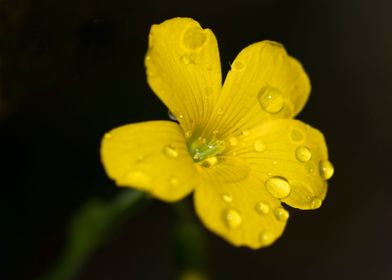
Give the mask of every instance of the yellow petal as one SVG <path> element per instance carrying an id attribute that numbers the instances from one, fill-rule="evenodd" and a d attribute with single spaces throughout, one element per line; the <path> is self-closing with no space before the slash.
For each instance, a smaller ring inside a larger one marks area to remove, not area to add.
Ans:
<path id="1" fill-rule="evenodd" d="M 152 89 L 176 117 L 186 133 L 188 137 L 209 119 L 213 105 L 221 88 L 221 70 L 218 47 L 216 39 L 211 30 L 201 28 L 199 23 L 189 18 L 175 18 L 166 21 L 158 25 L 153 25 L 150 32 L 149 43 L 149 48 L 145 60 L 148 82 Z"/>
<path id="2" fill-rule="evenodd" d="M 116 184 L 120 186 L 131 187 L 145 191 L 158 198 L 167 201 L 173 201 L 181 199 L 192 191 L 198 182 L 198 175 L 194 164 L 189 155 L 182 130 L 176 123 L 163 121 L 152 121 L 148 122 L 127 125 L 116 128 L 106 134 L 102 140 L 101 153 L 102 162 L 109 177 L 115 180 Z"/>
<path id="3" fill-rule="evenodd" d="M 217 129 L 221 131 L 225 131 L 225 136 L 232 134 L 240 133 L 245 129 L 250 129 L 264 121 L 269 119 L 290 118 L 298 114 L 303 107 L 310 93 L 310 82 L 300 63 L 295 59 L 289 56 L 282 45 L 271 41 L 263 41 L 251 45 L 240 52 L 232 64 L 230 70 L 224 83 L 221 95 L 218 101 L 216 110 L 208 129 L 212 130 Z"/>
<path id="4" fill-rule="evenodd" d="M 225 180 L 226 174 L 237 172 L 237 168 L 223 165 L 218 165 L 209 169 L 205 169 L 201 174 L 203 178 L 201 184 L 196 187 L 194 195 L 195 207 L 198 215 L 206 227 L 232 244 L 236 246 L 246 246 L 255 249 L 271 245 L 282 233 L 289 215 L 287 211 L 281 207 L 280 201 L 271 196 L 263 187 L 260 179 L 247 172 L 246 178 L 242 177 L 241 180 L 229 182 Z"/>
<path id="5" fill-rule="evenodd" d="M 302 209 L 314 209 L 320 207 L 322 201 L 325 197 L 327 190 L 327 184 L 326 180 L 332 176 L 333 168 L 328 159 L 327 148 L 323 135 L 317 130 L 297 120 L 276 120 L 266 122 L 250 131 L 247 135 L 238 139 L 238 145 L 233 148 L 230 152 L 236 154 L 237 157 L 243 160 L 249 165 L 251 169 L 262 182 L 262 186 L 274 196 L 291 206 Z"/>

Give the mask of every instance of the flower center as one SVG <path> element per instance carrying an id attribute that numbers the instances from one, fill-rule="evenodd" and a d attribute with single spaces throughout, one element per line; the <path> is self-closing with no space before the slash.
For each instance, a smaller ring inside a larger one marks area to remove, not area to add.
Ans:
<path id="1" fill-rule="evenodd" d="M 191 156 L 194 162 L 199 164 L 204 167 L 211 167 L 218 163 L 220 157 L 225 149 L 225 142 L 222 140 L 214 139 L 208 140 L 204 137 L 200 137 L 188 143 L 188 149 Z"/>

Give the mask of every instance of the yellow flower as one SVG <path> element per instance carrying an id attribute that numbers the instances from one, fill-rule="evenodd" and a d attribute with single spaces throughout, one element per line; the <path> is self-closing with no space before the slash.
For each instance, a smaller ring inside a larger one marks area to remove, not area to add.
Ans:
<path id="1" fill-rule="evenodd" d="M 270 41 L 264 41 L 253 44 L 241 51 L 232 64 L 223 86 L 221 79 L 221 68 L 217 42 L 212 30 L 200 28 L 199 23 L 189 18 L 175 18 L 152 26 L 149 37 L 149 47 L 145 60 L 148 82 L 155 93 L 166 105 L 177 119 L 179 124 L 169 121 L 152 121 L 122 126 L 107 133 L 104 137 L 101 149 L 102 160 L 107 173 L 119 186 L 137 188 L 165 201 L 177 201 L 194 191 L 195 209 L 205 226 L 234 245 L 258 248 L 270 245 L 281 236 L 290 214 L 281 206 L 281 201 L 292 207 L 303 209 L 319 208 L 327 192 L 327 180 L 333 175 L 333 167 L 328 160 L 327 149 L 323 135 L 317 130 L 293 118 L 301 111 L 310 93 L 310 82 L 300 63 L 288 55 L 281 44 Z"/>

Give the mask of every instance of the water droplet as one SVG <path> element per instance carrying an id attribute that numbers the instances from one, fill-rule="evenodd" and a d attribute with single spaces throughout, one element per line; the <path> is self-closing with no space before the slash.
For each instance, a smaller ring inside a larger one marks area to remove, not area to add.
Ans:
<path id="1" fill-rule="evenodd" d="M 217 113 L 218 115 L 222 115 L 224 112 L 225 111 L 221 108 L 218 108 Z"/>
<path id="2" fill-rule="evenodd" d="M 314 197 L 311 202 L 311 207 L 312 209 L 316 209 L 320 207 L 322 204 L 322 200 L 318 197 Z"/>
<path id="3" fill-rule="evenodd" d="M 235 137 L 231 137 L 230 136 L 229 141 L 230 146 L 236 146 L 238 143 L 238 139 Z"/>
<path id="4" fill-rule="evenodd" d="M 170 177 L 169 183 L 173 186 L 177 186 L 179 182 L 179 181 L 176 177 L 172 177 L 171 179 Z"/>
<path id="5" fill-rule="evenodd" d="M 126 174 L 126 175 L 124 179 L 124 183 L 128 184 L 132 184 L 145 186 L 149 186 L 151 183 L 151 179 L 147 174 L 140 170 L 133 170 Z"/>
<path id="6" fill-rule="evenodd" d="M 175 115 L 170 111 L 168 111 L 168 115 L 171 120 L 176 121 L 177 121 L 177 119 Z"/>
<path id="7" fill-rule="evenodd" d="M 261 152 L 265 151 L 266 147 L 266 145 L 264 141 L 260 140 L 256 140 L 254 144 L 254 148 L 256 152 Z"/>
<path id="8" fill-rule="evenodd" d="M 219 130 L 213 130 L 212 134 L 213 132 L 213 136 L 214 134 L 216 136 L 219 132 Z"/>
<path id="9" fill-rule="evenodd" d="M 272 164 L 276 166 L 278 163 L 275 159 L 272 163 Z"/>
<path id="10" fill-rule="evenodd" d="M 211 156 L 213 157 L 208 157 L 208 158 L 201 162 L 201 166 L 208 168 L 215 166 L 218 162 L 218 158 L 215 156 Z"/>
<path id="11" fill-rule="evenodd" d="M 167 145 L 169 146 L 164 147 L 163 151 L 166 156 L 170 158 L 177 158 L 179 154 L 176 148 L 172 145 Z"/>
<path id="12" fill-rule="evenodd" d="M 273 176 L 275 177 L 271 177 L 265 182 L 265 186 L 269 193 L 275 197 L 276 198 L 281 199 L 285 198 L 290 194 L 291 190 L 290 184 L 288 182 L 285 178 L 277 176 Z"/>
<path id="13" fill-rule="evenodd" d="M 287 221 L 287 220 L 289 217 L 289 212 L 287 211 L 282 207 L 278 207 L 274 209 L 274 214 L 277 220 L 282 221 L 282 222 Z"/>
<path id="14" fill-rule="evenodd" d="M 319 166 L 320 174 L 323 179 L 327 180 L 331 178 L 334 172 L 334 168 L 331 162 L 327 160 L 322 160 L 321 162 L 320 160 Z"/>
<path id="15" fill-rule="evenodd" d="M 104 136 L 105 139 L 109 139 L 113 137 L 112 136 L 110 133 L 106 133 Z"/>
<path id="16" fill-rule="evenodd" d="M 261 245 L 266 246 L 271 245 L 273 243 L 274 239 L 275 238 L 273 233 L 270 231 L 265 231 L 261 233 L 260 232 L 259 238 L 259 242 L 260 240 Z"/>
<path id="17" fill-rule="evenodd" d="M 257 204 L 256 202 L 255 208 L 256 212 L 263 215 L 268 214 L 270 210 L 270 208 L 268 204 L 263 202 L 258 202 Z"/>
<path id="18" fill-rule="evenodd" d="M 184 65 L 188 65 L 192 62 L 190 58 L 189 57 L 184 55 L 185 56 L 181 56 L 181 61 Z"/>
<path id="19" fill-rule="evenodd" d="M 263 109 L 269 113 L 275 114 L 281 111 L 284 105 L 284 102 L 282 94 L 279 89 L 270 86 L 266 86 L 259 92 L 258 96 L 258 100 Z"/>
<path id="20" fill-rule="evenodd" d="M 296 150 L 296 157 L 299 161 L 304 162 L 306 162 L 310 160 L 312 156 L 312 154 L 309 148 L 305 146 L 299 146 Z"/>
<path id="21" fill-rule="evenodd" d="M 242 222 L 242 218 L 240 214 L 236 210 L 232 209 L 228 209 L 224 211 L 223 216 L 226 226 L 232 229 L 239 227 Z"/>
<path id="22" fill-rule="evenodd" d="M 310 162 L 306 164 L 305 167 L 305 168 L 307 171 L 308 172 L 311 174 L 313 174 L 315 170 L 315 165 L 311 162 Z"/>
<path id="23" fill-rule="evenodd" d="M 304 135 L 303 132 L 295 128 L 291 130 L 290 137 L 293 142 L 300 142 L 304 139 Z"/>
<path id="24" fill-rule="evenodd" d="M 242 133 L 244 136 L 248 136 L 250 134 L 249 130 L 246 129 L 242 131 Z"/>
<path id="25" fill-rule="evenodd" d="M 150 61 L 151 59 L 151 58 L 148 54 L 145 58 L 145 61 Z"/>
<path id="26" fill-rule="evenodd" d="M 181 113 L 178 117 L 179 119 L 183 119 L 184 117 Z"/>
<path id="27" fill-rule="evenodd" d="M 186 30 L 183 36 L 182 42 L 183 42 L 184 47 L 188 49 L 193 50 L 200 48 L 206 43 L 207 39 L 207 34 L 201 27 L 197 26 L 192 26 Z"/>
<path id="28" fill-rule="evenodd" d="M 185 133 L 186 138 L 190 138 L 192 135 L 192 130 L 191 132 L 190 130 Z"/>
<path id="29" fill-rule="evenodd" d="M 231 203 L 233 199 L 232 195 L 228 193 L 225 193 L 221 195 L 221 198 L 224 202 Z"/>
<path id="30" fill-rule="evenodd" d="M 239 71 L 243 70 L 245 65 L 244 64 L 244 63 L 238 60 L 236 60 L 231 66 L 231 68 L 237 71 Z"/>

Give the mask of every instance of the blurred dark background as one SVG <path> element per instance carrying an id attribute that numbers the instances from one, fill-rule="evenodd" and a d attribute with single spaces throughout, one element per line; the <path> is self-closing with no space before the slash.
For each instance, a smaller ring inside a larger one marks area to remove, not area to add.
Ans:
<path id="1" fill-rule="evenodd" d="M 289 52 L 302 62 L 311 79 L 313 87 L 311 98 L 298 118 L 322 130 L 325 134 L 336 173 L 330 181 L 329 193 L 322 207 L 316 211 L 293 211 L 285 233 L 281 239 L 269 248 L 256 251 L 233 247 L 204 229 L 210 248 L 209 268 L 213 279 L 392 279 L 391 155 L 392 137 L 391 122 L 392 86 L 392 1 L 349 0 L 297 1 L 269 0 L 249 2 L 179 1 L 100 1 L 0 0 L 0 7 L 0 174 L 2 218 L 2 254 L 5 259 L 2 279 L 35 279 L 53 264 L 64 246 L 65 231 L 70 218 L 87 199 L 98 196 L 109 199 L 119 191 L 105 174 L 99 160 L 100 139 L 104 132 L 119 125 L 146 120 L 167 119 L 167 110 L 154 95 L 146 83 L 143 62 L 150 25 L 175 16 L 193 17 L 216 34 L 219 43 L 223 71 L 227 72 L 230 63 L 241 49 L 253 42 L 270 39 L 282 42 Z M 79 279 L 174 279 L 176 265 L 172 256 L 172 235 L 175 219 L 171 206 L 160 202 L 154 202 L 142 213 L 131 219 L 91 257 L 82 269 Z"/>

